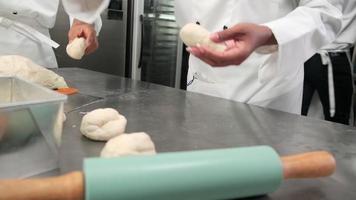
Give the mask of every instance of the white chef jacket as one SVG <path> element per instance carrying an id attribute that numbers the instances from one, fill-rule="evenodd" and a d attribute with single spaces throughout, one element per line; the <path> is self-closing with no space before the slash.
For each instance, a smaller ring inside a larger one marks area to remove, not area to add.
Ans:
<path id="1" fill-rule="evenodd" d="M 60 45 L 50 39 L 49 29 L 54 26 L 59 3 L 60 0 L 0 0 L 0 55 L 21 55 L 29 58 L 39 65 L 50 68 L 58 67 L 52 47 L 56 48 Z M 98 32 L 101 26 L 100 14 L 108 4 L 110 0 L 62 0 L 63 3 L 70 17 L 79 19 L 88 23 L 95 23 L 96 29 Z"/>
<path id="2" fill-rule="evenodd" d="M 212 32 L 223 30 L 224 26 L 231 27 L 236 24 L 246 22 L 266 25 L 272 30 L 279 45 L 261 48 L 253 54 L 239 66 L 230 66 L 219 68 L 214 68 L 193 56 L 190 56 L 188 76 L 188 91 L 191 91 L 224 98 L 255 105 L 298 114 L 301 112 L 304 71 L 303 66 L 304 62 L 323 46 L 333 41 L 341 26 L 341 11 L 327 0 L 175 0 L 175 6 L 177 22 L 182 26 L 187 23 L 198 22 Z"/>
<path id="3" fill-rule="evenodd" d="M 341 30 L 334 41 L 330 44 L 327 45 L 322 48 L 324 50 L 346 50 L 353 46 L 356 41 L 356 0 L 330 0 L 333 4 L 341 8 L 343 13 L 342 22 L 342 26 Z"/>

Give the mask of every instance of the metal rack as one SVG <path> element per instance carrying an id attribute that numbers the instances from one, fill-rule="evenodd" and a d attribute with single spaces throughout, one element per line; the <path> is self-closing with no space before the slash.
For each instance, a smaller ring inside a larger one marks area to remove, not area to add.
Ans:
<path id="1" fill-rule="evenodd" d="M 141 80 L 159 84 L 174 87 L 175 85 L 178 39 L 178 34 L 179 30 L 175 21 L 174 10 L 174 0 L 145 0 L 144 5 L 144 14 L 141 19 L 142 21 L 142 38 L 140 66 L 142 69 Z"/>
<path id="2" fill-rule="evenodd" d="M 354 87 L 353 104 L 353 112 L 354 122 L 353 124 L 356 128 L 356 50 L 354 49 L 352 57 L 352 62 L 353 66 L 352 69 Z M 356 44 L 355 45 L 356 47 Z"/>

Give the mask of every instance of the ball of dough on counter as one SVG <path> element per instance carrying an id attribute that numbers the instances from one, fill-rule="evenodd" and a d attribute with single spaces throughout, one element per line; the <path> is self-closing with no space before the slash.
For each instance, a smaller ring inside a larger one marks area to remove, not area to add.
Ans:
<path id="1" fill-rule="evenodd" d="M 156 153 L 155 146 L 149 135 L 143 132 L 138 133 L 124 134 L 123 134 L 108 141 L 101 153 L 101 157 L 106 158 L 119 157 L 123 156 L 138 155 L 155 155 Z"/>
<path id="2" fill-rule="evenodd" d="M 51 89 L 62 88 L 67 88 L 68 86 L 63 78 L 54 72 L 36 64 L 29 59 L 25 57 L 16 55 L 7 55 L 5 56 L 0 56 L 0 76 L 16 76 L 31 82 L 39 84 L 43 86 Z"/>
<path id="3" fill-rule="evenodd" d="M 85 54 L 86 47 L 85 38 L 81 37 L 79 38 L 75 38 L 72 42 L 67 45 L 66 50 L 67 54 L 72 58 L 78 60 L 82 59 L 82 58 Z"/>
<path id="4" fill-rule="evenodd" d="M 193 47 L 198 45 L 198 44 L 209 47 L 210 48 L 216 51 L 223 52 L 227 48 L 226 45 L 213 42 L 210 38 L 210 32 L 201 26 L 193 23 L 188 23 L 190 24 L 186 24 L 181 30 L 180 33 L 180 37 L 185 44 L 190 47 Z"/>
<path id="5" fill-rule="evenodd" d="M 107 141 L 111 139 L 124 133 L 127 124 L 127 120 L 124 116 L 119 114 L 119 112 L 114 109 L 108 108 L 103 109 L 98 109 L 90 112 L 83 117 L 81 125 L 80 130 L 82 134 L 90 139 L 97 141 Z"/>

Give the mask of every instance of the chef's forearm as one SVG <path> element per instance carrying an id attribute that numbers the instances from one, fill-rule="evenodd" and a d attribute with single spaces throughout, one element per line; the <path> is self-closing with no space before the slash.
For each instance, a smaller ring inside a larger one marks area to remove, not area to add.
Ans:
<path id="1" fill-rule="evenodd" d="M 63 5 L 66 11 L 70 17 L 71 24 L 72 26 L 73 19 L 80 19 L 80 20 L 90 24 L 93 24 L 96 32 L 97 34 L 100 32 L 102 25 L 100 14 L 102 12 L 108 7 L 110 0 L 79 0 L 81 1 L 75 0 L 62 0 Z"/>
<path id="2" fill-rule="evenodd" d="M 323 46 L 332 42 L 335 38 L 341 28 L 342 13 L 339 7 L 331 4 L 326 0 L 320 0 L 318 4 L 310 0 L 305 0 L 300 2 L 299 7 L 286 16 L 277 20 L 264 24 L 272 30 L 279 46 L 286 45 L 294 46 L 294 48 L 299 46 L 294 44 L 303 44 L 303 50 L 295 49 L 299 53 L 304 54 L 303 59 L 307 60 L 310 57 L 319 49 Z"/>
<path id="3" fill-rule="evenodd" d="M 99 18 L 92 24 L 90 24 L 95 29 L 97 37 L 98 35 L 99 37 L 99 33 L 102 27 L 102 22 L 101 18 Z M 76 19 L 72 19 L 72 18 L 70 19 L 71 23 L 70 22 L 71 26 L 76 25 L 85 24 L 89 24 L 87 23 L 86 22 Z"/>
<path id="4" fill-rule="evenodd" d="M 272 30 L 273 29 L 271 29 L 267 26 L 262 26 L 265 30 L 266 32 L 269 36 L 268 40 L 262 45 L 278 45 L 278 43 L 274 34 Z"/>
<path id="5" fill-rule="evenodd" d="M 284 17 L 268 23 L 263 24 L 271 29 L 278 45 L 266 45 L 256 51 L 260 53 L 275 54 L 265 62 L 264 66 L 259 71 L 259 78 L 260 82 L 267 82 L 278 77 L 282 77 L 286 81 L 293 81 L 297 82 L 296 78 L 301 72 L 305 62 L 323 46 L 333 41 L 341 28 L 341 22 L 342 14 L 340 10 L 326 0 L 301 0 L 299 7 Z"/>

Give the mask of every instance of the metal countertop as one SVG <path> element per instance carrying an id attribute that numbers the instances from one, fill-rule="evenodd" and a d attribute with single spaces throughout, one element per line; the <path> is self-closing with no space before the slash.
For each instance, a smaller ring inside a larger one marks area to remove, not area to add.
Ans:
<path id="1" fill-rule="evenodd" d="M 252 199 L 268 199 L 275 200 L 279 199 L 298 200 L 302 199 L 319 200 L 351 200 L 356 199 L 356 129 L 346 126 L 258 107 L 170 88 L 76 68 L 64 68 L 56 71 L 66 79 L 70 86 L 78 88 L 80 93 L 69 98 L 65 108 L 67 117 L 64 128 L 60 153 L 60 173 L 82 169 L 83 158 L 98 156 L 105 143 L 91 141 L 81 136 L 79 129 L 83 113 L 94 109 L 108 107 L 114 108 L 127 117 L 128 121 L 127 133 L 145 131 L 150 135 L 155 143 L 158 152 L 167 152 L 248 146 L 257 145 L 268 145 L 274 147 L 280 155 L 284 155 L 319 150 L 328 150 L 335 155 L 337 162 L 337 172 L 329 178 L 310 180 L 293 180 L 285 181 L 280 189 L 274 193 L 267 196 L 259 197 Z"/>

